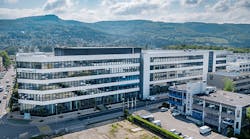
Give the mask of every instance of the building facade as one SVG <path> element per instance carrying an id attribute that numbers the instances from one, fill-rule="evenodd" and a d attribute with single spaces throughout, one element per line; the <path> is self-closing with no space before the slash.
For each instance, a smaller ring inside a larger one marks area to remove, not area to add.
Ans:
<path id="1" fill-rule="evenodd" d="M 229 128 L 233 129 L 234 133 L 236 134 L 240 134 L 242 128 L 246 128 L 249 124 L 247 121 L 246 114 L 247 108 L 250 107 L 250 96 L 242 94 L 234 93 L 223 91 L 220 90 L 215 93 L 213 93 L 209 95 L 194 95 L 193 100 L 192 112 L 192 117 L 203 122 L 203 124 L 209 125 L 211 127 L 224 134 L 225 134 L 231 129 Z"/>
<path id="2" fill-rule="evenodd" d="M 209 55 L 208 68 L 208 72 L 211 72 L 222 71 L 226 70 L 227 64 L 227 56 L 232 54 L 232 52 L 231 51 L 221 50 L 212 50 L 210 51 L 209 49 Z"/>
<path id="3" fill-rule="evenodd" d="M 208 77 L 207 81 L 208 85 L 212 86 L 216 86 L 218 88 L 223 90 L 225 86 L 225 82 L 228 80 L 232 82 L 233 86 L 233 91 L 239 93 L 241 93 L 250 94 L 250 72 L 242 72 L 244 73 L 238 72 L 227 72 L 223 71 L 225 72 L 218 72 L 208 73 Z"/>
<path id="4" fill-rule="evenodd" d="M 206 87 L 206 83 L 200 82 L 193 82 L 195 83 L 190 83 L 177 86 L 173 86 L 169 88 L 169 99 L 168 101 L 171 107 L 177 110 L 182 114 L 186 116 L 187 118 L 196 122 L 199 124 L 208 125 L 219 132 L 226 134 L 232 128 L 235 134 L 240 134 L 241 129 L 246 127 L 250 124 L 247 121 L 246 114 L 247 108 L 250 108 L 250 96 L 242 94 L 234 93 L 220 90 L 216 90 L 216 88 L 212 87 Z"/>
<path id="5" fill-rule="evenodd" d="M 19 95 L 20 111 L 23 113 L 30 113 L 33 115 L 45 116 L 79 110 L 95 107 L 99 105 L 107 105 L 122 102 L 129 99 L 142 97 L 139 86 L 140 82 L 140 48 L 56 48 L 54 53 L 20 53 L 16 55 L 18 91 Z"/>
<path id="6" fill-rule="evenodd" d="M 189 51 L 177 50 L 179 51 L 167 50 L 146 50 L 142 52 L 142 84 L 143 98 L 145 99 L 151 96 L 156 95 L 161 93 L 165 93 L 168 91 L 168 87 L 174 84 L 181 84 L 191 80 L 200 80 L 198 81 L 206 80 L 207 76 L 208 68 L 208 51 L 195 50 Z"/>
<path id="7" fill-rule="evenodd" d="M 228 63 L 227 67 L 227 71 L 230 72 L 250 72 L 250 53 L 242 54 L 235 53 L 235 54 L 228 55 L 227 58 Z"/>

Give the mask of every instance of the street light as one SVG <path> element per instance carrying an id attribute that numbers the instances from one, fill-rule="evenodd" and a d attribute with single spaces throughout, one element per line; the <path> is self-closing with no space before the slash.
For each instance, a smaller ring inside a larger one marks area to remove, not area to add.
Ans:
<path id="1" fill-rule="evenodd" d="M 56 127 L 57 125 L 57 105 L 59 104 L 55 104 L 56 110 Z"/>

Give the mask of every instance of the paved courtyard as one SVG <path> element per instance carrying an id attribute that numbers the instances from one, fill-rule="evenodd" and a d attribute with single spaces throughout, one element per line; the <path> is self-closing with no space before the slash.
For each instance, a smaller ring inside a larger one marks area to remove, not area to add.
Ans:
<path id="1" fill-rule="evenodd" d="M 187 136 L 192 137 L 195 139 L 227 139 L 227 137 L 226 137 L 214 132 L 213 133 L 207 136 L 203 136 L 199 134 L 199 127 L 197 126 L 192 122 L 186 119 L 180 117 L 176 117 L 176 118 L 171 115 L 170 111 L 166 111 L 168 112 L 158 112 L 152 113 L 154 116 L 155 120 L 161 120 L 162 129 L 163 128 L 164 128 L 168 130 L 172 129 L 176 129 L 176 131 L 178 131 L 185 135 L 189 135 Z"/>

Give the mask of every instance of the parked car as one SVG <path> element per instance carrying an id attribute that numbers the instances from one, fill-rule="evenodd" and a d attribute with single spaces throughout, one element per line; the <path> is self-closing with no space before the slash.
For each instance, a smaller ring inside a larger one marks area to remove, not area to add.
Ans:
<path id="1" fill-rule="evenodd" d="M 3 99 L 7 99 L 7 96 L 6 93 L 3 97 Z"/>
<path id="2" fill-rule="evenodd" d="M 221 122 L 228 125 L 232 125 L 230 126 L 234 125 L 234 120 L 231 120 L 230 118 L 226 118 Z"/>
<path id="3" fill-rule="evenodd" d="M 170 129 L 170 132 L 174 133 L 176 130 L 177 129 Z"/>
<path id="4" fill-rule="evenodd" d="M 176 111 L 177 112 L 173 112 L 172 115 L 173 116 L 177 116 L 181 114 L 180 112 Z"/>
<path id="5" fill-rule="evenodd" d="M 183 135 L 182 134 L 181 132 L 177 131 L 176 131 L 173 133 L 179 136 Z"/>
<path id="6" fill-rule="evenodd" d="M 162 107 L 161 107 L 160 111 L 163 112 L 169 111 L 168 110 L 168 108 Z"/>
<path id="7" fill-rule="evenodd" d="M 155 120 L 153 121 L 152 122 L 152 123 L 160 127 L 161 127 L 161 121 L 159 120 Z"/>
<path id="8" fill-rule="evenodd" d="M 211 134 L 212 131 L 210 127 L 206 126 L 203 126 L 199 128 L 199 131 L 201 135 L 206 135 Z"/>

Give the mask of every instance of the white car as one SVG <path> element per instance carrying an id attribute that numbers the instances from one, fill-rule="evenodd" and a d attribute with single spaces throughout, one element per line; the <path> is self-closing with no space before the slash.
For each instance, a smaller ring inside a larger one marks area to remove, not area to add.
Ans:
<path id="1" fill-rule="evenodd" d="M 211 134 L 212 131 L 210 127 L 206 126 L 203 126 L 199 128 L 199 131 L 201 135 L 204 135 Z"/>
<path id="2" fill-rule="evenodd" d="M 180 112 L 176 112 L 178 111 L 174 112 L 173 111 L 172 116 L 176 116 L 180 115 Z"/>
<path id="3" fill-rule="evenodd" d="M 161 107 L 160 111 L 163 112 L 169 111 L 168 110 L 168 108 L 162 107 Z"/>
<path id="4" fill-rule="evenodd" d="M 176 133 L 176 129 L 170 129 L 170 132 L 174 133 L 175 131 Z"/>

